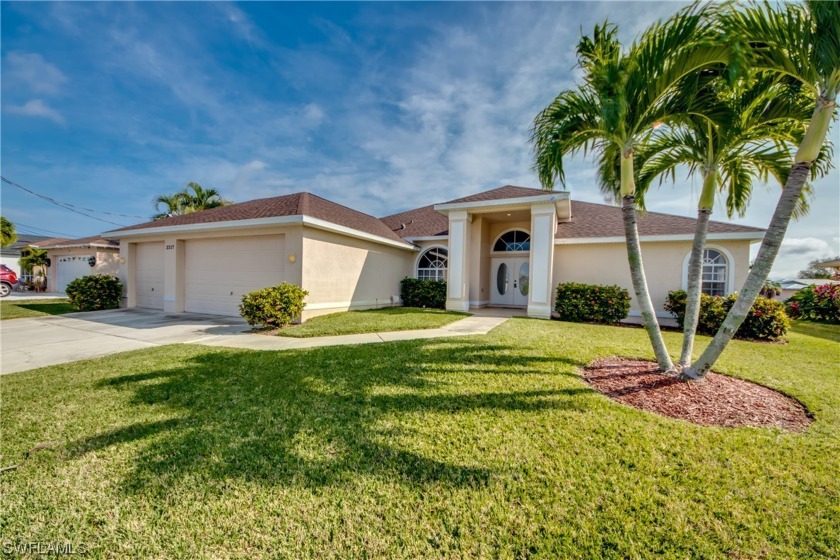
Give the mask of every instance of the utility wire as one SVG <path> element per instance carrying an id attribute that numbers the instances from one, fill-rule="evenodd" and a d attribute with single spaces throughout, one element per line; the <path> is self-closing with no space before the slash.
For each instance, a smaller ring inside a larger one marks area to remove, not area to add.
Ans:
<path id="1" fill-rule="evenodd" d="M 141 216 L 114 213 L 81 207 L 72 204 L 59 201 L 51 197 L 44 195 L 38 193 L 4 177 L 0 176 L 0 180 L 10 185 L 20 189 L 57 206 L 96 220 L 114 225 L 121 226 L 125 225 L 87 214 L 86 212 L 93 212 L 116 216 L 138 218 L 145 218 Z"/>
<path id="2" fill-rule="evenodd" d="M 65 237 L 74 237 L 68 234 L 49 230 L 42 228 L 21 223 L 22 222 L 14 222 L 16 229 L 21 230 L 29 230 L 28 233 L 30 234 L 39 235 L 44 233 L 54 235 Z"/>

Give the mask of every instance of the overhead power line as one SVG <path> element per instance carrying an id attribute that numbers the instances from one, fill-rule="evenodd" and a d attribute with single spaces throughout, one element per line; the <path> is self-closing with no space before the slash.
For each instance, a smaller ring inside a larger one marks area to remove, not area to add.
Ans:
<path id="1" fill-rule="evenodd" d="M 60 201 L 53 198 L 36 192 L 4 177 L 0 176 L 0 180 L 12 186 L 24 191 L 59 207 L 96 220 L 114 225 L 121 226 L 125 225 L 91 215 L 86 212 L 91 212 L 115 216 L 146 219 L 146 217 L 134 215 L 115 213 L 99 210 L 82 207 L 73 204 Z"/>
<path id="2" fill-rule="evenodd" d="M 14 222 L 16 229 L 19 231 L 27 230 L 26 233 L 37 235 L 41 235 L 45 234 L 58 236 L 65 237 L 73 237 L 72 235 L 65 233 L 50 230 L 26 224 L 19 222 Z"/>

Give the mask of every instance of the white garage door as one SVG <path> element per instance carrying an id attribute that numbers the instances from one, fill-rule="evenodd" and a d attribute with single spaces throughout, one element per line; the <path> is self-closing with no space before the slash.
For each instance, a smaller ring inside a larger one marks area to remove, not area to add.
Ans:
<path id="1" fill-rule="evenodd" d="M 157 309 L 163 309 L 164 285 L 164 244 L 161 242 L 137 243 L 136 252 L 136 301 L 138 307 Z"/>
<path id="2" fill-rule="evenodd" d="M 284 281 L 284 265 L 285 245 L 283 235 L 200 240 L 190 240 L 185 243 L 185 310 L 189 312 L 234 316 L 239 316 L 239 306 L 243 295 L 258 289 L 279 284 Z"/>
<path id="3" fill-rule="evenodd" d="M 93 274 L 88 261 L 94 255 L 86 255 L 84 256 L 61 256 L 57 258 L 56 285 L 56 291 L 60 292 L 64 292 L 68 284 L 75 279 L 87 275 Z"/>

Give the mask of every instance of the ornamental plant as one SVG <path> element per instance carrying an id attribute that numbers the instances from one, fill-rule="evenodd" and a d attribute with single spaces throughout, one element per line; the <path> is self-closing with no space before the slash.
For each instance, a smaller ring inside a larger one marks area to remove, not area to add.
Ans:
<path id="1" fill-rule="evenodd" d="M 65 291 L 72 305 L 81 311 L 91 311 L 113 309 L 118 308 L 123 289 L 123 285 L 118 278 L 108 275 L 99 274 L 85 276 L 75 279 L 68 284 Z"/>
<path id="2" fill-rule="evenodd" d="M 251 292 L 243 296 L 242 303 L 239 307 L 240 313 L 250 325 L 254 326 L 258 325 L 264 328 L 278 328 L 289 325 L 300 316 L 305 306 L 304 299 L 309 293 L 295 284 L 283 283 L 279 285 Z"/>
<path id="3" fill-rule="evenodd" d="M 406 277 L 401 282 L 401 293 L 400 295 L 404 305 L 408 307 L 445 309 L 446 300 L 446 282 L 439 280 L 418 279 Z"/>
<path id="4" fill-rule="evenodd" d="M 840 324 L 840 284 L 824 284 L 816 286 L 812 285 L 798 291 L 785 302 L 787 313 L 791 318 L 834 324 Z"/>
<path id="5" fill-rule="evenodd" d="M 556 291 L 555 310 L 559 316 L 560 320 L 575 322 L 588 322 L 609 324 L 619 322 L 627 317 L 630 309 L 630 296 L 627 290 L 616 285 L 593 285 L 571 282 L 558 284 Z"/>
<path id="6" fill-rule="evenodd" d="M 750 340 L 762 340 L 771 341 L 783 338 L 790 326 L 790 320 L 785 311 L 785 307 L 781 302 L 762 297 L 758 297 L 749 312 L 747 317 L 735 334 L 735 338 Z M 731 308 L 737 300 L 738 294 L 734 293 L 724 297 L 701 294 L 700 309 L 697 332 L 701 334 L 714 335 L 722 324 Z M 687 296 L 685 290 L 675 290 L 669 293 L 664 307 L 675 319 L 682 330 L 685 317 L 685 313 Z"/>

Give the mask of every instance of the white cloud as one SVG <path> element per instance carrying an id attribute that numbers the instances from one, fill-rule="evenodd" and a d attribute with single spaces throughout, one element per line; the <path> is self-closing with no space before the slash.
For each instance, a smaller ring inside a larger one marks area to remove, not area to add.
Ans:
<path id="1" fill-rule="evenodd" d="M 67 78 L 57 67 L 45 61 L 41 54 L 12 51 L 5 56 L 3 67 L 3 85 L 11 87 L 22 87 L 32 92 L 40 94 L 54 94 L 59 93 Z"/>
<path id="2" fill-rule="evenodd" d="M 22 105 L 9 105 L 5 106 L 5 112 L 12 114 L 49 119 L 58 124 L 65 124 L 65 119 L 59 112 L 49 107 L 41 99 L 35 99 L 29 101 Z"/>
<path id="3" fill-rule="evenodd" d="M 811 237 L 804 238 L 788 238 L 783 241 L 773 271 L 773 277 L 783 279 L 796 277 L 798 271 L 805 269 L 810 261 L 825 258 L 830 258 L 840 254 L 840 237 L 828 240 Z"/>

